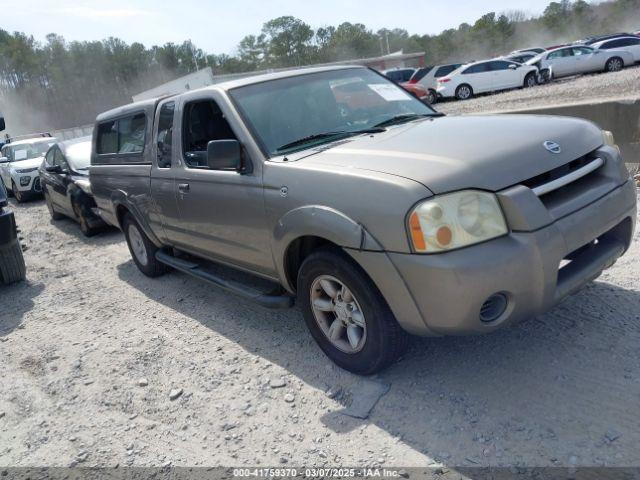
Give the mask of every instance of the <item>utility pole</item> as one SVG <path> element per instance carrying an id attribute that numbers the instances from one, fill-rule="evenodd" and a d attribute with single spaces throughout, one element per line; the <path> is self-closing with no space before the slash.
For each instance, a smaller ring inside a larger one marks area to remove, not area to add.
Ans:
<path id="1" fill-rule="evenodd" d="M 385 29 L 386 44 L 387 52 L 387 54 L 390 54 L 389 42 L 388 33 Z"/>

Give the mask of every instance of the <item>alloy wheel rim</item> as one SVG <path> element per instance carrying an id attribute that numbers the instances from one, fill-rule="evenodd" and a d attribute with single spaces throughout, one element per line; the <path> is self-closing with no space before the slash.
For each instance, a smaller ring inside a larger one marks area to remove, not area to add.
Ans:
<path id="1" fill-rule="evenodd" d="M 610 66 L 610 71 L 614 71 L 613 72 L 621 70 L 620 69 L 620 61 L 616 59 L 615 59 L 611 61 Z"/>
<path id="2" fill-rule="evenodd" d="M 131 246 L 133 253 L 136 258 L 141 264 L 146 266 L 148 262 L 147 252 L 140 232 L 134 225 L 130 225 L 128 230 Z"/>
<path id="3" fill-rule="evenodd" d="M 460 90 L 460 97 L 463 99 L 467 99 L 470 93 L 470 92 L 468 87 L 462 87 Z"/>
<path id="4" fill-rule="evenodd" d="M 360 305 L 350 289 L 341 281 L 332 276 L 323 275 L 316 278 L 311 285 L 310 292 L 311 306 L 315 320 L 323 333 L 333 346 L 345 353 L 352 354 L 359 352 L 364 346 L 366 339 L 366 321 Z"/>

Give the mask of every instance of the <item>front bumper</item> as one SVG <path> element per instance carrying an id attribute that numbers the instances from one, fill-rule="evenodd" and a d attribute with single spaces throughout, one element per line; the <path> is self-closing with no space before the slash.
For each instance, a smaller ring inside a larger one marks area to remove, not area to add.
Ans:
<path id="1" fill-rule="evenodd" d="M 631 179 L 598 200 L 540 229 L 529 232 L 513 232 L 506 236 L 455 251 L 435 255 L 365 252 L 348 252 L 364 267 L 378 287 L 398 320 L 405 330 L 418 335 L 463 335 L 489 332 L 542 313 L 595 278 L 623 254 L 630 244 L 636 220 L 636 187 Z M 487 323 L 480 321 L 480 311 L 487 298 L 496 293 L 504 294 L 508 301 L 506 309 L 496 320 Z M 570 256 L 573 260 L 561 269 L 561 261 Z M 598 239 L 597 243 L 587 248 L 580 248 Z"/>
<path id="2" fill-rule="evenodd" d="M 13 183 L 19 191 L 23 193 L 28 194 L 38 195 L 42 193 L 41 183 L 40 181 L 39 172 L 36 170 L 32 172 L 22 173 L 12 172 L 11 176 Z"/>

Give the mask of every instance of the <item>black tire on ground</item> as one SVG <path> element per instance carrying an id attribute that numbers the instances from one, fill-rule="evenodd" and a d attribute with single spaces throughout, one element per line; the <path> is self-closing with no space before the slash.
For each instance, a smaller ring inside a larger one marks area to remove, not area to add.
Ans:
<path id="1" fill-rule="evenodd" d="M 15 183 L 15 182 L 12 181 L 12 193 L 18 203 L 22 203 L 26 200 L 25 198 L 25 194 L 20 191 L 17 187 Z"/>
<path id="2" fill-rule="evenodd" d="M 458 100 L 465 100 L 469 99 L 473 97 L 473 90 L 471 86 L 467 84 L 461 84 L 456 88 L 455 95 Z"/>
<path id="3" fill-rule="evenodd" d="M 0 284 L 11 284 L 25 279 L 26 275 L 26 269 L 21 247 L 19 242 L 17 239 L 7 245 L 0 247 Z"/>
<path id="4" fill-rule="evenodd" d="M 167 272 L 167 267 L 156 259 L 155 255 L 158 249 L 149 239 L 131 214 L 127 213 L 123 218 L 122 225 L 124 233 L 129 249 L 131 256 L 139 270 L 145 275 L 149 277 L 157 277 L 162 275 Z M 143 249 L 146 260 L 139 257 L 136 253 L 136 247 Z M 139 240 L 131 239 L 139 234 Z"/>
<path id="5" fill-rule="evenodd" d="M 306 324 L 311 334 L 325 354 L 341 368 L 360 375 L 367 375 L 375 373 L 394 363 L 407 347 L 408 334 L 401 328 L 378 289 L 360 267 L 345 253 L 337 249 L 321 249 L 309 255 L 301 265 L 297 280 L 297 297 L 300 302 Z M 312 308 L 311 290 L 315 280 L 322 276 L 331 276 L 343 283 L 349 288 L 361 309 L 366 327 L 363 345 L 355 353 L 347 353 L 334 346 L 319 325 Z"/>
<path id="6" fill-rule="evenodd" d="M 433 104 L 437 103 L 438 98 L 436 92 L 430 89 L 429 88 L 427 95 L 427 100 L 429 104 Z"/>
<path id="7" fill-rule="evenodd" d="M 529 72 L 525 77 L 523 87 L 526 88 L 530 88 L 536 86 L 537 84 L 536 74 L 533 72 Z"/>
<path id="8" fill-rule="evenodd" d="M 624 67 L 624 62 L 622 58 L 618 57 L 613 57 L 608 60 L 607 61 L 605 65 L 605 71 L 608 72 L 616 72 L 622 70 Z"/>
<path id="9" fill-rule="evenodd" d="M 73 206 L 73 210 L 76 216 L 76 219 L 79 224 L 81 231 L 85 237 L 92 237 L 98 233 L 98 229 L 92 228 L 89 224 L 82 211 L 82 208 L 75 202 L 71 205 Z"/>
<path id="10" fill-rule="evenodd" d="M 8 198 L 13 196 L 13 192 L 5 185 L 3 180 L 0 176 L 0 182 L 4 187 Z"/>
<path id="11" fill-rule="evenodd" d="M 64 215 L 60 213 L 56 212 L 50 197 L 49 193 L 45 190 L 44 193 L 45 202 L 49 211 L 51 218 L 55 221 L 60 220 L 64 218 Z"/>

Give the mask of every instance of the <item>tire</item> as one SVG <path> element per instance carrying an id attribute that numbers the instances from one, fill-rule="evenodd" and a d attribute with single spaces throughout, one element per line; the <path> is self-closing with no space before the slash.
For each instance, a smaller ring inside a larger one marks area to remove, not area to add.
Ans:
<path id="1" fill-rule="evenodd" d="M 25 194 L 24 194 L 19 190 L 18 189 L 14 181 L 12 181 L 12 191 L 13 195 L 18 203 L 23 203 L 26 201 Z"/>
<path id="2" fill-rule="evenodd" d="M 378 372 L 395 362 L 406 349 L 408 334 L 401 328 L 380 292 L 362 269 L 342 251 L 331 249 L 321 249 L 309 255 L 302 264 L 298 273 L 297 284 L 298 297 L 308 329 L 315 340 L 326 355 L 340 367 L 355 374 L 368 375 Z M 322 284 L 326 281 L 330 282 L 336 295 L 331 298 Z M 352 293 L 343 298 L 337 290 L 341 286 L 346 288 Z M 330 310 L 321 311 L 313 306 L 320 305 Z M 350 335 L 350 328 L 360 333 L 354 337 Z M 352 323 L 357 318 L 364 328 Z M 343 322 L 345 311 L 347 316 L 354 316 Z M 336 334 L 337 340 L 330 340 L 330 335 Z M 337 321 L 338 329 L 331 328 Z"/>
<path id="3" fill-rule="evenodd" d="M 437 103 L 438 98 L 436 93 L 433 90 L 429 89 L 427 95 L 427 100 L 429 104 L 433 104 Z"/>
<path id="4" fill-rule="evenodd" d="M 49 194 L 48 194 L 45 189 L 44 194 L 45 202 L 49 211 L 51 218 L 55 221 L 60 220 L 64 218 L 64 215 L 60 213 L 56 212 Z"/>
<path id="5" fill-rule="evenodd" d="M 608 60 L 607 61 L 605 65 L 605 71 L 608 72 L 616 72 L 622 70 L 624 67 L 624 62 L 622 58 L 618 57 L 613 57 Z"/>
<path id="6" fill-rule="evenodd" d="M 98 230 L 90 227 L 88 222 L 83 213 L 81 208 L 75 201 L 72 205 L 72 207 L 81 231 L 85 237 L 91 237 L 97 234 Z"/>
<path id="7" fill-rule="evenodd" d="M 535 72 L 529 72 L 525 77 L 524 81 L 523 88 L 531 88 L 537 85 L 537 81 Z"/>
<path id="8" fill-rule="evenodd" d="M 461 85 L 460 85 L 456 88 L 455 95 L 458 100 L 465 100 L 469 99 L 473 97 L 473 90 L 471 86 L 467 84 L 463 84 Z"/>
<path id="9" fill-rule="evenodd" d="M 26 268 L 22 251 L 19 241 L 17 239 L 5 246 L 0 247 L 0 284 L 9 284 L 24 280 L 26 276 Z"/>
<path id="10" fill-rule="evenodd" d="M 148 238 L 131 214 L 128 213 L 124 216 L 122 224 L 124 233 L 129 249 L 131 256 L 139 270 L 145 275 L 149 277 L 157 277 L 162 275 L 167 272 L 167 267 L 156 259 L 155 255 L 158 249 Z"/>

